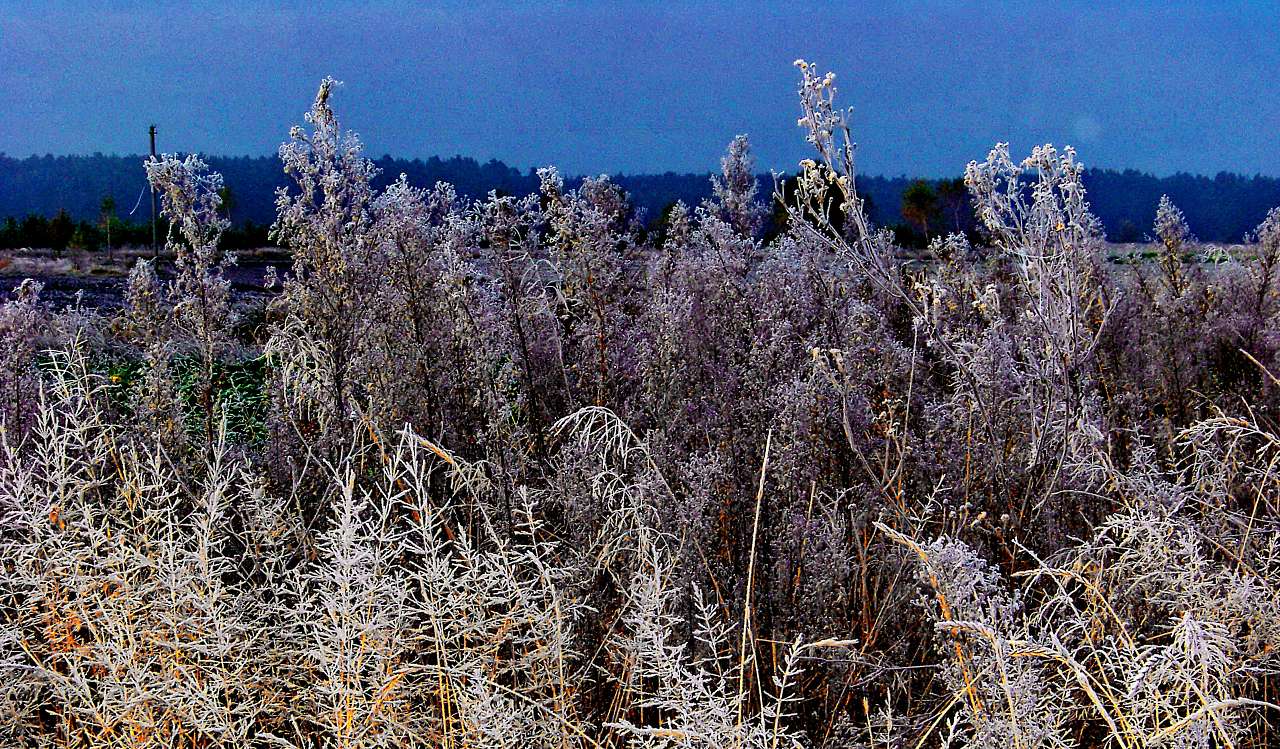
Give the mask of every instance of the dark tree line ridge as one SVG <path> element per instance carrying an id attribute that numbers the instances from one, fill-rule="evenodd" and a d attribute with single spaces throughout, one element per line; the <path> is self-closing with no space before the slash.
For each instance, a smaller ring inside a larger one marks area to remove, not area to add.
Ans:
<path id="1" fill-rule="evenodd" d="M 1280 202 L 1280 178 L 1222 172 L 1212 177 L 1182 173 L 1161 177 L 1131 169 L 1123 170 L 1086 169 L 1083 179 L 1094 214 L 1102 221 L 1108 240 L 1120 242 L 1147 241 L 1149 221 L 1161 196 L 1166 194 L 1182 208 L 1202 241 L 1238 242 L 1264 217 L 1268 208 Z M 114 209 L 123 223 L 145 224 L 150 217 L 146 200 L 137 203 L 144 184 L 140 167 L 142 155 L 88 155 L 11 157 L 0 153 L 0 219 L 10 216 L 17 225 L 29 216 L 57 219 L 99 225 L 104 197 L 114 200 Z M 859 176 L 859 193 L 869 200 L 873 222 L 895 228 L 905 244 L 924 244 L 924 237 L 972 227 L 966 195 L 958 179 L 914 179 L 910 177 Z M 535 170 L 522 171 L 497 160 L 482 162 L 466 157 L 406 159 L 386 155 L 372 161 L 380 171 L 373 184 L 380 190 L 405 173 L 411 184 L 430 185 L 443 181 L 454 185 L 460 195 L 477 199 L 495 190 L 501 195 L 520 195 L 536 191 L 539 181 Z M 205 161 L 225 177 L 230 219 L 235 227 L 267 226 L 274 218 L 274 194 L 286 181 L 276 156 L 209 156 Z M 712 195 L 708 173 L 670 173 L 616 176 L 613 181 L 624 189 L 644 222 L 658 218 L 678 200 L 693 207 Z M 773 190 L 772 175 L 759 175 L 760 195 Z M 579 186 L 582 178 L 570 179 L 570 187 Z"/>

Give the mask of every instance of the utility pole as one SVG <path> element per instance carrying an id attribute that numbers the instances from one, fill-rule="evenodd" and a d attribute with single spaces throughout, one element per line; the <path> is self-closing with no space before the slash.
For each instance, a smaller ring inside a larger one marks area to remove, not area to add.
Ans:
<path id="1" fill-rule="evenodd" d="M 156 220 L 157 210 L 156 195 L 154 186 L 149 180 L 151 203 L 151 218 L 152 238 L 151 242 L 152 248 L 153 260 L 158 260 L 158 251 L 157 228 Z M 150 144 L 150 154 L 153 160 L 156 156 L 156 127 L 153 123 L 149 128 Z"/>

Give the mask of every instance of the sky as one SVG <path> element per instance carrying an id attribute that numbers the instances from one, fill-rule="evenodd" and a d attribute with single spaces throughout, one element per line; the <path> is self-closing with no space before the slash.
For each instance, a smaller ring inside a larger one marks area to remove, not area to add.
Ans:
<path id="1" fill-rule="evenodd" d="M 9 155 L 144 152 L 148 123 L 158 125 L 160 150 L 229 155 L 273 153 L 310 104 L 319 81 L 328 74 L 344 82 L 333 101 L 345 126 L 360 133 L 370 155 L 494 157 L 521 169 L 554 163 L 565 173 L 709 172 L 734 134 L 748 133 L 761 170 L 790 170 L 809 153 L 799 127 L 794 60 L 803 57 L 836 74 L 839 101 L 850 108 L 861 173 L 953 177 L 1001 140 L 1023 155 L 1036 143 L 1073 144 L 1087 165 L 1165 173 L 1229 171 L 1280 175 L 1280 2 L 969 3 L 955 2 L 545 2 L 533 3 L 281 2 L 0 2 L 0 151 Z"/>

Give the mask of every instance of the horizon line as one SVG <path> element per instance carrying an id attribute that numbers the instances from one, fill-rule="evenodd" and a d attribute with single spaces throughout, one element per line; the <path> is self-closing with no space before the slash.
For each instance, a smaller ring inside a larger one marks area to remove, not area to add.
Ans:
<path id="1" fill-rule="evenodd" d="M 1122 167 L 1086 164 L 1084 170 L 1120 173 L 1134 172 L 1140 175 L 1160 179 L 1187 176 L 1212 180 L 1224 175 L 1256 179 L 1280 180 L 1280 174 L 1228 170 L 1224 169 L 1212 174 L 1181 170 L 1163 174 L 1134 167 Z M 514 170 L 523 176 L 534 175 L 538 169 L 550 167 L 559 168 L 555 163 L 521 168 L 496 157 L 484 158 L 460 153 L 447 156 L 436 154 L 424 156 L 399 156 L 387 153 L 377 156 L 365 155 L 372 163 L 384 160 L 425 162 L 434 159 L 445 161 L 459 159 L 472 161 L 481 166 L 495 163 Z M 713 168 L 705 171 L 679 171 L 675 170 L 626 172 L 622 171 L 594 171 L 562 174 L 567 178 L 572 179 L 594 176 L 627 177 L 676 176 L 712 176 L 719 172 Z M 91 152 L 87 153 L 35 153 L 19 156 L 0 150 L 0 158 L 15 161 L 52 158 L 89 158 L 96 157 L 149 159 L 148 153 Z M 927 181 L 951 180 L 964 176 L 962 169 L 954 175 L 925 175 L 902 172 L 895 175 L 882 172 L 874 174 L 859 174 L 858 177 L 870 179 L 921 179 Z M 162 151 L 161 154 L 168 153 L 179 155 L 195 154 L 205 158 L 228 159 L 253 159 L 278 158 L 277 153 L 247 154 L 212 153 L 201 151 Z M 790 175 L 794 172 L 769 170 L 757 172 L 757 176 Z"/>

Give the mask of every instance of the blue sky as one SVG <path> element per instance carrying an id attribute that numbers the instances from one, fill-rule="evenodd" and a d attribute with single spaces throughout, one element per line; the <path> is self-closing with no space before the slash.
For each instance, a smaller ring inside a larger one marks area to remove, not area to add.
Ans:
<path id="1" fill-rule="evenodd" d="M 162 149 L 228 154 L 271 154 L 307 108 L 319 78 L 329 74 L 346 82 L 335 100 L 345 124 L 361 133 L 372 155 L 495 157 L 521 168 L 551 163 L 570 173 L 704 171 L 714 168 L 725 144 L 738 132 L 750 134 L 761 168 L 789 169 L 807 154 L 796 120 L 794 59 L 802 56 L 836 72 L 842 102 L 852 107 L 862 172 L 953 176 L 1000 139 L 1022 154 L 1038 141 L 1075 145 L 1086 164 L 1153 171 L 1280 173 L 1280 3 L 835 3 L 647 2 L 579 3 L 224 2 L 195 7 L 174 3 L 0 2 L 0 150 L 16 157 L 36 153 L 141 152 L 149 122 L 158 124 Z"/>

